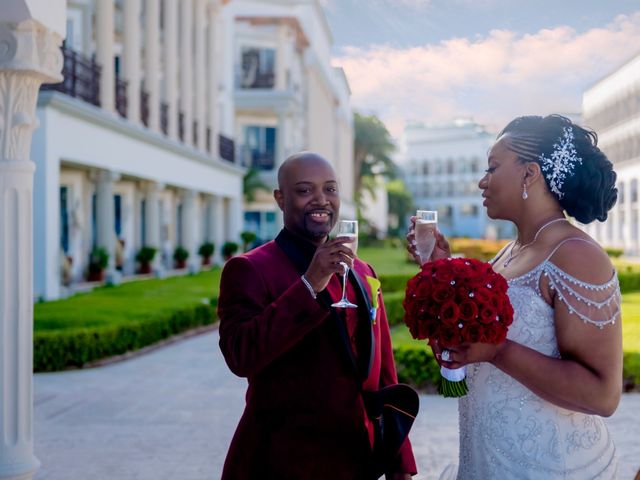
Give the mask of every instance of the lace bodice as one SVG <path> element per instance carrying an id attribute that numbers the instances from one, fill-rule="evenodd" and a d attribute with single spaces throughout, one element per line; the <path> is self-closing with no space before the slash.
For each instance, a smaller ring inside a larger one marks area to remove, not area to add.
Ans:
<path id="1" fill-rule="evenodd" d="M 563 409 L 540 398 L 513 378 L 486 362 L 467 366 L 468 395 L 459 400 L 460 428 L 460 462 L 457 479 L 584 479 L 591 478 L 606 479 L 615 478 L 617 466 L 614 446 L 602 418 Z M 618 319 L 620 299 L 616 274 L 604 285 L 590 285 L 568 275 L 547 259 L 525 275 L 510 280 L 508 294 L 514 309 L 514 320 L 508 332 L 508 338 L 552 357 L 560 358 L 554 327 L 554 310 L 543 298 L 540 289 L 541 280 L 545 277 L 558 296 L 579 319 L 602 328 Z"/>

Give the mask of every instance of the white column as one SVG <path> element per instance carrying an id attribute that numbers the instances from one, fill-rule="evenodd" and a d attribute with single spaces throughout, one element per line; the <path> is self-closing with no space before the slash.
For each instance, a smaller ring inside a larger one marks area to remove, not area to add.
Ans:
<path id="1" fill-rule="evenodd" d="M 145 0 L 145 88 L 148 93 L 149 122 L 148 127 L 155 131 L 160 131 L 160 96 L 159 61 L 159 45 L 160 41 L 159 28 L 160 17 L 159 4 L 159 0 Z"/>
<path id="2" fill-rule="evenodd" d="M 211 238 L 215 246 L 214 263 L 221 264 L 223 260 L 221 252 L 223 244 L 226 240 L 225 235 L 225 222 L 224 199 L 219 196 L 213 196 L 211 201 L 212 207 L 210 210 L 211 217 L 210 224 L 213 229 Z"/>
<path id="3" fill-rule="evenodd" d="M 180 37 L 181 41 L 180 50 L 180 108 L 183 115 L 183 123 L 184 133 L 183 142 L 188 145 L 193 145 L 193 133 L 192 126 L 193 118 L 192 107 L 193 103 L 192 88 L 193 83 L 192 78 L 193 32 L 192 28 L 193 12 L 193 0 L 181 0 L 180 5 L 181 9 L 181 26 Z"/>
<path id="4" fill-rule="evenodd" d="M 96 57 L 97 63 L 101 66 L 100 83 L 100 96 L 101 106 L 105 111 L 115 112 L 115 82 L 113 37 L 114 33 L 114 0 L 97 0 L 96 25 Z"/>
<path id="5" fill-rule="evenodd" d="M 50 18 L 36 18 L 21 0 L 9 0 L 2 3 L 3 13 L 26 11 L 27 20 L 17 23 L 0 20 L 0 117 L 0 390 L 0 480 L 31 480 L 40 464 L 33 452 L 33 226 L 33 202 L 34 164 L 29 157 L 33 131 L 37 127 L 36 103 L 40 85 L 44 82 L 61 82 L 62 56 L 59 48 L 65 25 L 49 24 Z M 46 17 L 64 17 L 64 2 L 54 1 L 47 5 Z"/>
<path id="6" fill-rule="evenodd" d="M 210 142 L 211 154 L 215 159 L 219 158 L 218 133 L 219 135 L 218 124 L 218 77 L 217 72 L 221 64 L 217 54 L 218 14 L 219 10 L 216 4 L 209 6 L 208 15 L 209 19 L 208 24 L 208 40 L 207 63 L 208 67 L 207 72 L 207 110 L 208 126 L 210 130 Z"/>
<path id="7" fill-rule="evenodd" d="M 168 121 L 168 136 L 175 141 L 178 137 L 178 112 L 177 69 L 178 47 L 178 5 L 177 0 L 164 0 L 164 39 L 165 43 L 164 48 L 164 71 L 165 99 L 168 109 L 167 113 Z"/>
<path id="8" fill-rule="evenodd" d="M 205 83 L 206 81 L 206 58 L 205 54 L 206 36 L 206 29 L 205 25 L 206 15 L 206 5 L 205 0 L 195 0 L 194 18 L 195 46 L 195 83 L 194 88 L 195 92 L 194 105 L 195 119 L 197 123 L 197 129 L 196 133 L 197 139 L 197 148 L 205 152 L 206 142 L 205 134 L 206 130 L 206 119 L 205 115 L 206 101 Z"/>
<path id="9" fill-rule="evenodd" d="M 281 165 L 284 161 L 286 157 L 285 146 L 285 140 L 287 137 L 286 133 L 287 127 L 287 116 L 285 112 L 279 111 L 277 115 L 278 120 L 276 134 L 275 160 L 274 158 L 275 167 Z"/>
<path id="10" fill-rule="evenodd" d="M 220 133 L 229 137 L 234 137 L 235 122 L 234 93 L 235 88 L 234 79 L 234 63 L 241 61 L 235 57 L 234 36 L 235 32 L 234 17 L 227 12 L 226 15 L 222 9 L 222 20 L 219 24 L 221 30 L 220 35 L 221 43 L 219 64 L 220 80 L 219 84 L 222 86 L 223 94 L 219 100 L 221 111 L 220 125 L 218 127 Z"/>
<path id="11" fill-rule="evenodd" d="M 197 252 L 198 248 L 197 241 L 197 229 L 196 222 L 199 217 L 197 213 L 196 203 L 197 193 L 192 190 L 187 190 L 183 192 L 182 215 L 182 236 L 183 247 L 189 252 L 188 263 L 189 272 L 194 272 L 199 270 L 200 264 Z"/>
<path id="12" fill-rule="evenodd" d="M 160 193 L 165 188 L 163 184 L 152 182 L 147 185 L 145 203 L 145 246 L 156 248 L 156 254 L 152 266 L 154 273 L 158 274 L 162 271 L 161 258 L 160 217 Z"/>
<path id="13" fill-rule="evenodd" d="M 141 0 L 128 0 L 124 2 L 124 40 L 123 63 L 123 76 L 127 83 L 127 116 L 129 120 L 135 123 L 140 123 L 140 12 Z"/>
<path id="14" fill-rule="evenodd" d="M 115 213 L 113 187 L 115 181 L 119 179 L 119 175 L 113 172 L 105 170 L 101 170 L 95 174 L 96 186 L 96 242 L 98 247 L 102 247 L 106 249 L 109 255 L 109 263 L 107 273 L 107 283 L 118 283 L 118 276 L 115 269 Z"/>
<path id="15" fill-rule="evenodd" d="M 288 47 L 287 38 L 287 32 L 288 28 L 286 24 L 282 23 L 278 25 L 278 36 L 277 53 L 275 61 L 276 62 L 275 69 L 276 76 L 275 81 L 275 89 L 279 90 L 283 90 L 287 87 L 286 82 L 286 51 Z"/>
<path id="16" fill-rule="evenodd" d="M 242 226 L 242 203 L 240 199 L 236 198 L 229 198 L 226 202 L 226 218 L 227 222 L 226 227 L 226 239 L 236 242 L 239 242 L 240 234 Z"/>

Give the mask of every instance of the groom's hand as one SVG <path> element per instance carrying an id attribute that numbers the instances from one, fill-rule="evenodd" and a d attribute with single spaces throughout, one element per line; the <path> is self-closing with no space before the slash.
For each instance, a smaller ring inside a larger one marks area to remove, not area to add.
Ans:
<path id="1" fill-rule="evenodd" d="M 343 275 L 344 268 L 341 263 L 345 263 L 349 268 L 353 268 L 355 254 L 349 247 L 345 245 L 346 237 L 339 237 L 322 244 L 317 248 L 313 258 L 304 276 L 311 285 L 315 292 L 320 292 L 324 290 L 328 284 L 332 275 L 337 274 Z"/>

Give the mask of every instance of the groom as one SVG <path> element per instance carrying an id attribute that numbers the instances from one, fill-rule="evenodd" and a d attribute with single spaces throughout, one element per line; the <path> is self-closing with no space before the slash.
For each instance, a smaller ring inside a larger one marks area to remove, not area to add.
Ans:
<path id="1" fill-rule="evenodd" d="M 235 374 L 248 379 L 245 410 L 228 451 L 223 473 L 223 480 L 266 479 L 369 480 L 378 477 L 371 473 L 373 461 L 371 451 L 373 428 L 365 413 L 361 390 L 376 390 L 383 386 L 397 383 L 388 324 L 375 273 L 338 239 L 329 240 L 328 235 L 338 218 L 340 204 L 338 182 L 332 166 L 322 157 L 314 153 L 304 152 L 289 157 L 278 170 L 278 188 L 273 195 L 284 216 L 284 228 L 275 240 L 229 261 L 222 272 L 218 311 L 220 319 L 220 346 L 229 367 Z M 416 468 L 410 444 L 406 438 L 394 463 L 385 474 L 387 479 L 410 479 Z M 338 275 L 343 271 L 340 262 L 344 262 L 354 269 L 362 281 L 349 280 L 347 287 L 347 297 L 358 305 L 358 309 L 334 309 L 329 305 L 341 298 L 342 288 Z"/>

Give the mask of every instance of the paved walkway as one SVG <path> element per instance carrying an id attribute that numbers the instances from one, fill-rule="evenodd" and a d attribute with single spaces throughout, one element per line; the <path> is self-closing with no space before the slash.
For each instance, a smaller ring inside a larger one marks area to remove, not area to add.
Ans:
<path id="1" fill-rule="evenodd" d="M 182 341 L 123 362 L 93 369 L 35 375 L 35 453 L 42 463 L 36 480 L 212 480 L 220 477 L 225 454 L 244 404 L 245 381 L 234 376 L 228 371 L 217 346 L 218 334 L 214 331 Z M 411 436 L 420 472 L 418 479 L 434 478 L 448 464 L 457 460 L 457 401 L 424 394 L 421 398 L 421 411 Z M 620 480 L 632 479 L 640 464 L 640 394 L 625 394 L 617 412 L 608 422 L 621 456 Z"/>

